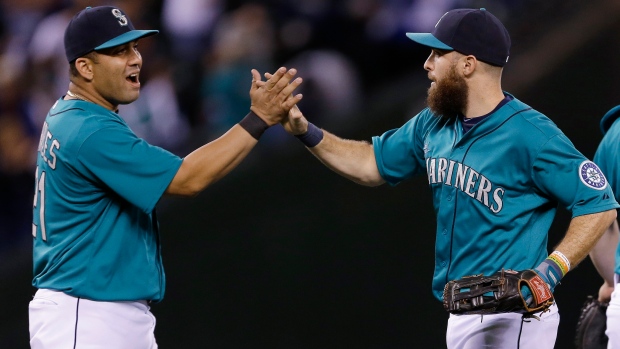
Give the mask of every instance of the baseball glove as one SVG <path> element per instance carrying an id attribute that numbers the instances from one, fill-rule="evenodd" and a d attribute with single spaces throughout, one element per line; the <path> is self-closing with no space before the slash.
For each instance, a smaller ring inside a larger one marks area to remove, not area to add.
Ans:
<path id="1" fill-rule="evenodd" d="M 536 272 L 530 269 L 522 271 L 508 270 L 503 269 L 490 276 L 473 275 L 450 281 L 445 286 L 443 296 L 443 304 L 445 309 L 452 314 L 492 314 L 513 312 L 522 314 L 526 317 L 532 317 L 534 313 L 545 311 L 553 304 L 554 298 L 548 286 Z M 532 292 L 533 301 L 527 302 L 523 297 L 520 290 L 523 284 L 528 286 Z"/>
<path id="2" fill-rule="evenodd" d="M 591 296 L 588 296 L 581 309 L 579 319 L 576 328 L 575 344 L 577 349 L 606 349 L 607 347 L 608 338 L 605 334 L 606 326 L 606 312 L 608 303 L 600 302 L 595 298 Z"/>

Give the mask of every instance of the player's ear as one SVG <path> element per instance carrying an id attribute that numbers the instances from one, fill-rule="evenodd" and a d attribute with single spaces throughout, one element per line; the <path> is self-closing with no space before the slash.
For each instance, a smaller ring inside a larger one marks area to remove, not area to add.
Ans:
<path id="1" fill-rule="evenodd" d="M 465 76 L 468 76 L 472 74 L 475 70 L 479 62 L 477 60 L 474 55 L 468 55 L 463 57 L 462 67 L 463 69 L 462 71 Z"/>
<path id="2" fill-rule="evenodd" d="M 93 67 L 94 63 L 92 59 L 85 57 L 80 57 L 75 60 L 75 67 L 80 76 L 87 80 L 92 80 L 93 76 Z"/>

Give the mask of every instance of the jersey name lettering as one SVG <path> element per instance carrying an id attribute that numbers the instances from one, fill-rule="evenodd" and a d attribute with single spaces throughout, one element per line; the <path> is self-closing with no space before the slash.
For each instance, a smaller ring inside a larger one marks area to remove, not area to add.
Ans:
<path id="1" fill-rule="evenodd" d="M 49 130 L 47 122 L 44 122 L 38 146 L 38 151 L 43 159 L 49 166 L 53 171 L 56 167 L 56 159 L 55 148 L 56 150 L 60 149 L 60 144 L 57 139 L 52 139 L 53 136 Z"/>
<path id="2" fill-rule="evenodd" d="M 487 207 L 494 213 L 499 213 L 503 207 L 503 198 L 505 189 L 495 185 L 486 177 L 469 167 L 458 162 L 444 158 L 426 158 L 426 165 L 429 184 L 441 184 L 454 187 L 473 198 Z"/>

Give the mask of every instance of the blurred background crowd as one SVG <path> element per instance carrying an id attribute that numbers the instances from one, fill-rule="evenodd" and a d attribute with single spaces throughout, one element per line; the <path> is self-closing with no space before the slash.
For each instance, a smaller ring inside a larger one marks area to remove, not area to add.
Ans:
<path id="1" fill-rule="evenodd" d="M 30 195 L 32 188 L 36 148 L 42 123 L 51 105 L 66 92 L 69 80 L 63 42 L 64 30 L 71 17 L 86 6 L 113 5 L 121 7 L 129 16 L 137 29 L 159 29 L 161 34 L 154 39 L 142 40 L 138 46 L 145 60 L 141 74 L 142 92 L 138 102 L 120 108 L 120 113 L 136 134 L 150 142 L 183 156 L 194 147 L 221 135 L 247 113 L 249 102 L 250 69 L 255 68 L 262 72 L 274 71 L 279 66 L 297 67 L 305 81 L 300 91 L 306 96 L 302 105 L 306 114 L 311 115 L 314 122 L 327 128 L 346 123 L 363 108 L 371 91 L 402 76 L 405 70 L 421 70 L 421 60 L 410 63 L 423 49 L 406 38 L 405 31 L 428 31 L 445 11 L 455 7 L 477 6 L 477 1 L 465 0 L 316 0 L 308 1 L 286 0 L 247 1 L 203 0 L 29 0 L 15 1 L 0 1 L 0 198 L 0 252 L 28 242 L 31 219 Z M 523 13 L 523 3 L 506 0 L 492 2 L 493 13 L 508 21 L 512 13 Z M 265 142 L 278 144 L 279 138 L 285 136 L 281 129 L 274 129 Z M 361 126 L 352 122 L 349 127 Z"/>
<path id="2" fill-rule="evenodd" d="M 591 158 L 599 139 L 598 118 L 620 100 L 618 88 L 620 65 L 612 59 L 619 53 L 618 1 L 604 0 L 589 1 L 479 0 L 145 0 L 0 0 L 0 296 L 10 297 L 10 286 L 21 281 L 21 290 L 28 290 L 31 266 L 31 219 L 36 149 L 43 119 L 53 102 L 65 94 L 68 86 L 68 69 L 63 46 L 64 29 L 72 16 L 86 6 L 115 5 L 126 11 L 137 29 L 159 29 L 161 34 L 138 43 L 145 62 L 141 73 L 142 91 L 138 101 L 120 108 L 120 114 L 139 137 L 182 156 L 225 132 L 249 111 L 250 68 L 269 73 L 281 66 L 296 67 L 304 82 L 299 91 L 305 95 L 300 107 L 313 123 L 347 137 L 366 138 L 402 124 L 423 106 L 428 81 L 422 65 L 429 52 L 406 38 L 405 32 L 430 31 L 440 16 L 449 9 L 460 7 L 486 7 L 506 24 L 513 41 L 512 57 L 504 73 L 504 88 L 554 119 L 584 153 Z M 254 167 L 299 165 L 293 159 L 302 158 L 315 171 L 323 171 L 302 149 L 279 127 L 270 128 L 256 149 L 236 173 L 254 177 Z M 0 348 L 24 348 L 24 321 L 16 334 L 0 325 Z M 431 234 L 426 245 L 429 260 L 422 281 L 425 297 L 429 297 L 433 238 Z M 165 217 L 178 217 L 183 214 L 175 200 L 163 200 L 160 209 Z M 29 293 L 20 295 L 27 302 L 5 320 L 24 319 Z M 234 175 L 221 184 L 223 190 L 242 186 Z M 332 192 L 341 201 L 339 218 L 347 216 L 348 199 Z M 338 185 L 344 184 L 334 175 L 325 171 L 317 173 Z M 208 209 L 209 194 L 191 202 Z M 286 343 L 275 347 L 304 347 L 291 336 Z M 408 195 L 402 205 L 412 207 L 418 203 Z M 404 227 L 390 227 L 394 231 L 411 229 L 409 220 Z M 237 202 L 219 202 L 234 211 Z M 433 232 L 432 212 L 425 220 Z M 271 222 L 265 222 L 264 230 L 274 230 Z M 191 232 L 199 223 L 194 222 L 185 228 Z M 176 258 L 172 245 L 167 260 Z M 281 196 L 292 197 L 290 186 Z M 381 196 L 388 203 L 392 191 Z M 395 221 L 405 218 L 391 211 Z M 445 324 L 440 321 L 436 325 L 442 333 Z M 346 186 L 352 196 L 361 193 Z M 415 192 L 425 191 L 421 181 Z M 428 206 L 428 196 L 419 201 Z M 269 178 L 259 185 L 270 186 Z M 410 208 L 402 214 L 411 216 Z"/>

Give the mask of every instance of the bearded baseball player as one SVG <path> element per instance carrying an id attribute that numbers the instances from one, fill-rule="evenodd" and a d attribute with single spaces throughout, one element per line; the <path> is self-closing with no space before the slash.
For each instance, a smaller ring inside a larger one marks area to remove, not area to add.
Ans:
<path id="1" fill-rule="evenodd" d="M 155 320 L 149 304 L 163 300 L 166 284 L 155 206 L 163 195 L 194 196 L 235 168 L 247 155 L 267 128 L 280 122 L 302 97 L 291 94 L 301 82 L 301 78 L 293 79 L 296 71 L 282 67 L 265 83 L 257 70 L 252 70 L 251 100 L 250 113 L 218 139 L 200 147 L 183 159 L 137 137 L 117 113 L 118 105 L 131 103 L 139 97 L 142 61 L 137 40 L 158 33 L 154 30 L 136 30 L 124 12 L 116 7 L 87 7 L 75 15 L 66 28 L 64 43 L 70 70 L 69 90 L 51 108 L 44 122 L 38 149 L 33 217 L 33 251 L 34 277 L 32 283 L 38 290 L 29 305 L 30 348 L 148 349 L 157 348 L 154 334 Z"/>
<path id="2" fill-rule="evenodd" d="M 606 312 L 606 328 L 605 333 L 608 339 L 608 348 L 613 349 L 620 348 L 620 288 L 616 287 L 620 281 L 620 234 L 617 220 L 609 228 L 590 253 L 592 262 L 604 280 L 603 284 L 600 288 L 598 298 L 600 302 L 609 303 Z M 616 196 L 616 200 L 620 200 L 620 105 L 608 111 L 603 117 L 600 123 L 601 129 L 604 135 L 593 158 L 607 174 L 609 182 Z"/>
<path id="3" fill-rule="evenodd" d="M 505 26 L 486 9 L 454 9 L 441 16 L 431 33 L 406 33 L 410 39 L 431 49 L 424 66 L 431 81 L 427 99 L 428 106 L 403 125 L 372 138 L 372 143 L 342 139 L 308 122 L 296 106 L 282 126 L 297 138 L 324 164 L 339 174 L 359 184 L 375 186 L 385 183 L 395 185 L 414 176 L 425 174 L 431 190 L 437 219 L 435 263 L 432 291 L 450 312 L 446 338 L 448 348 L 526 348 L 549 349 L 554 347 L 559 321 L 558 308 L 551 293 L 566 273 L 583 259 L 615 218 L 618 205 L 600 168 L 580 153 L 551 120 L 501 88 L 502 69 L 508 62 L 511 41 Z M 565 237 L 550 254 L 547 249 L 548 232 L 559 204 L 573 214 Z"/>

